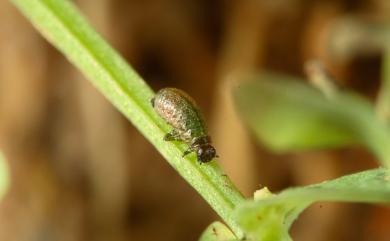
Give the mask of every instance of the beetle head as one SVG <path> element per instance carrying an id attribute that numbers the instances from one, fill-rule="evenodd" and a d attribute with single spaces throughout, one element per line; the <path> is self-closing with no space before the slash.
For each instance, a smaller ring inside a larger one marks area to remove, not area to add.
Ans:
<path id="1" fill-rule="evenodd" d="M 197 158 L 200 163 L 206 163 L 217 157 L 219 157 L 218 156 L 214 147 L 209 144 L 205 144 L 207 145 L 201 145 L 197 150 Z"/>

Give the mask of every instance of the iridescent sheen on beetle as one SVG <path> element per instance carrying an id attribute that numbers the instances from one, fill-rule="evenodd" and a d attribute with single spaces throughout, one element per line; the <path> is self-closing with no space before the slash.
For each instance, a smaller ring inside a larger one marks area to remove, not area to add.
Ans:
<path id="1" fill-rule="evenodd" d="M 193 99 L 183 91 L 175 88 L 164 88 L 159 91 L 151 101 L 152 105 L 157 113 L 169 124 L 173 127 L 172 131 L 166 134 L 164 138 L 165 141 L 182 141 L 189 144 L 189 148 L 183 153 L 183 157 L 191 152 L 195 152 L 199 163 L 205 163 L 210 161 L 217 156 L 215 148 L 211 144 L 211 140 L 208 134 L 206 126 L 202 115 Z"/>

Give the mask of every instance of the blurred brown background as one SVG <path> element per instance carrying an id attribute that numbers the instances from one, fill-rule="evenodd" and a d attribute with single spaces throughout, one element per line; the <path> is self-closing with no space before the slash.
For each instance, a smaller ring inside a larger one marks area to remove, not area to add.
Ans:
<path id="1" fill-rule="evenodd" d="M 76 3 L 94 26 L 135 68 L 154 89 L 171 86 L 183 89 L 195 98 L 205 113 L 215 145 L 221 157 L 219 161 L 246 196 L 250 197 L 255 189 L 265 185 L 275 192 L 290 186 L 310 184 L 376 166 L 373 157 L 363 149 L 349 149 L 276 155 L 257 144 L 241 124 L 231 104 L 229 79 L 257 69 L 268 69 L 303 76 L 302 65 L 308 59 L 317 58 L 323 61 L 340 83 L 374 99 L 380 82 L 380 77 L 384 31 L 390 17 L 390 2 L 386 0 L 248 0 L 244 1 L 168 0 L 77 0 Z M 67 60 L 44 40 L 8 1 L 0 0 L 0 147 L 10 161 L 12 180 L 11 190 L 0 204 L 0 241 L 49 240 L 67 241 L 90 240 L 118 241 L 129 240 L 196 240 L 207 225 L 218 218 L 212 210 L 173 170 L 154 149 L 84 78 Z M 323 203 L 315 205 L 305 212 L 292 229 L 293 238 L 300 241 L 352 240 L 357 241 L 390 241 L 390 208 L 358 204 Z"/>

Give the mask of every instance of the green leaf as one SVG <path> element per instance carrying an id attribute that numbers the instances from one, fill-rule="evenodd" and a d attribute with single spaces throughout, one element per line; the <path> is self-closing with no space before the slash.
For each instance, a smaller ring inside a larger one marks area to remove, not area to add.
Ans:
<path id="1" fill-rule="evenodd" d="M 234 94 L 238 110 L 243 118 L 259 139 L 263 143 L 274 151 L 282 152 L 317 148 L 338 147 L 355 144 L 362 144 L 368 146 L 382 161 L 385 166 L 390 166 L 390 130 L 376 118 L 372 104 L 358 95 L 345 91 L 339 92 L 331 98 L 327 98 L 318 90 L 306 84 L 302 80 L 279 74 L 265 73 L 255 76 L 252 81 L 245 82 L 234 90 Z"/>
<path id="2" fill-rule="evenodd" d="M 230 230 L 230 229 L 223 224 L 223 223 L 216 221 L 209 225 L 205 231 L 204 231 L 199 240 L 200 241 L 239 241 Z"/>
<path id="3" fill-rule="evenodd" d="M 376 109 L 381 120 L 388 124 L 389 126 L 390 122 L 390 47 L 387 47 L 383 58 L 382 69 L 382 80 L 381 87 L 379 91 L 378 98 L 376 104 Z"/>
<path id="4" fill-rule="evenodd" d="M 341 201 L 356 202 L 379 203 L 390 203 L 390 177 L 387 170 L 383 168 L 379 168 L 346 176 L 330 181 L 305 187 L 288 189 L 282 192 L 278 195 L 273 195 L 268 198 L 257 201 L 248 201 L 238 206 L 236 213 L 239 223 L 247 235 L 248 240 L 269 241 L 278 241 L 291 240 L 288 233 L 289 228 L 293 222 L 304 209 L 313 203 L 319 201 Z"/>
<path id="5" fill-rule="evenodd" d="M 232 212 L 237 204 L 244 200 L 243 197 L 215 161 L 204 165 L 198 165 L 195 155 L 189 155 L 183 158 L 182 153 L 188 147 L 181 143 L 163 141 L 163 136 L 171 129 L 155 112 L 151 106 L 150 101 L 154 94 L 152 90 L 140 76 L 128 65 L 124 59 L 101 38 L 80 14 L 76 7 L 69 0 L 11 0 L 40 32 L 43 36 L 68 58 L 115 107 L 120 110 L 165 158 L 169 163 L 210 205 L 223 219 L 239 237 L 243 235 L 232 216 Z"/>
<path id="6" fill-rule="evenodd" d="M 2 197 L 3 197 L 7 190 L 9 185 L 9 176 L 8 167 L 4 156 L 0 151 L 0 201 Z"/>

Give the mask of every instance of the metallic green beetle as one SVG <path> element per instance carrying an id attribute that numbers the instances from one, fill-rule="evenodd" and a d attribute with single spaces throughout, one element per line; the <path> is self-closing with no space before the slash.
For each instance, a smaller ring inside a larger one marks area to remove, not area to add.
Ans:
<path id="1" fill-rule="evenodd" d="M 182 141 L 190 145 L 188 149 L 183 153 L 183 157 L 192 152 L 196 152 L 198 161 L 200 163 L 205 163 L 210 161 L 217 156 L 215 148 L 211 144 L 211 140 L 208 134 L 206 126 L 202 115 L 193 99 L 183 91 L 175 88 L 164 88 L 157 92 L 156 96 L 151 101 L 151 103 L 156 112 L 169 124 L 173 127 L 173 130 L 165 135 L 164 140 L 167 141 Z"/>

